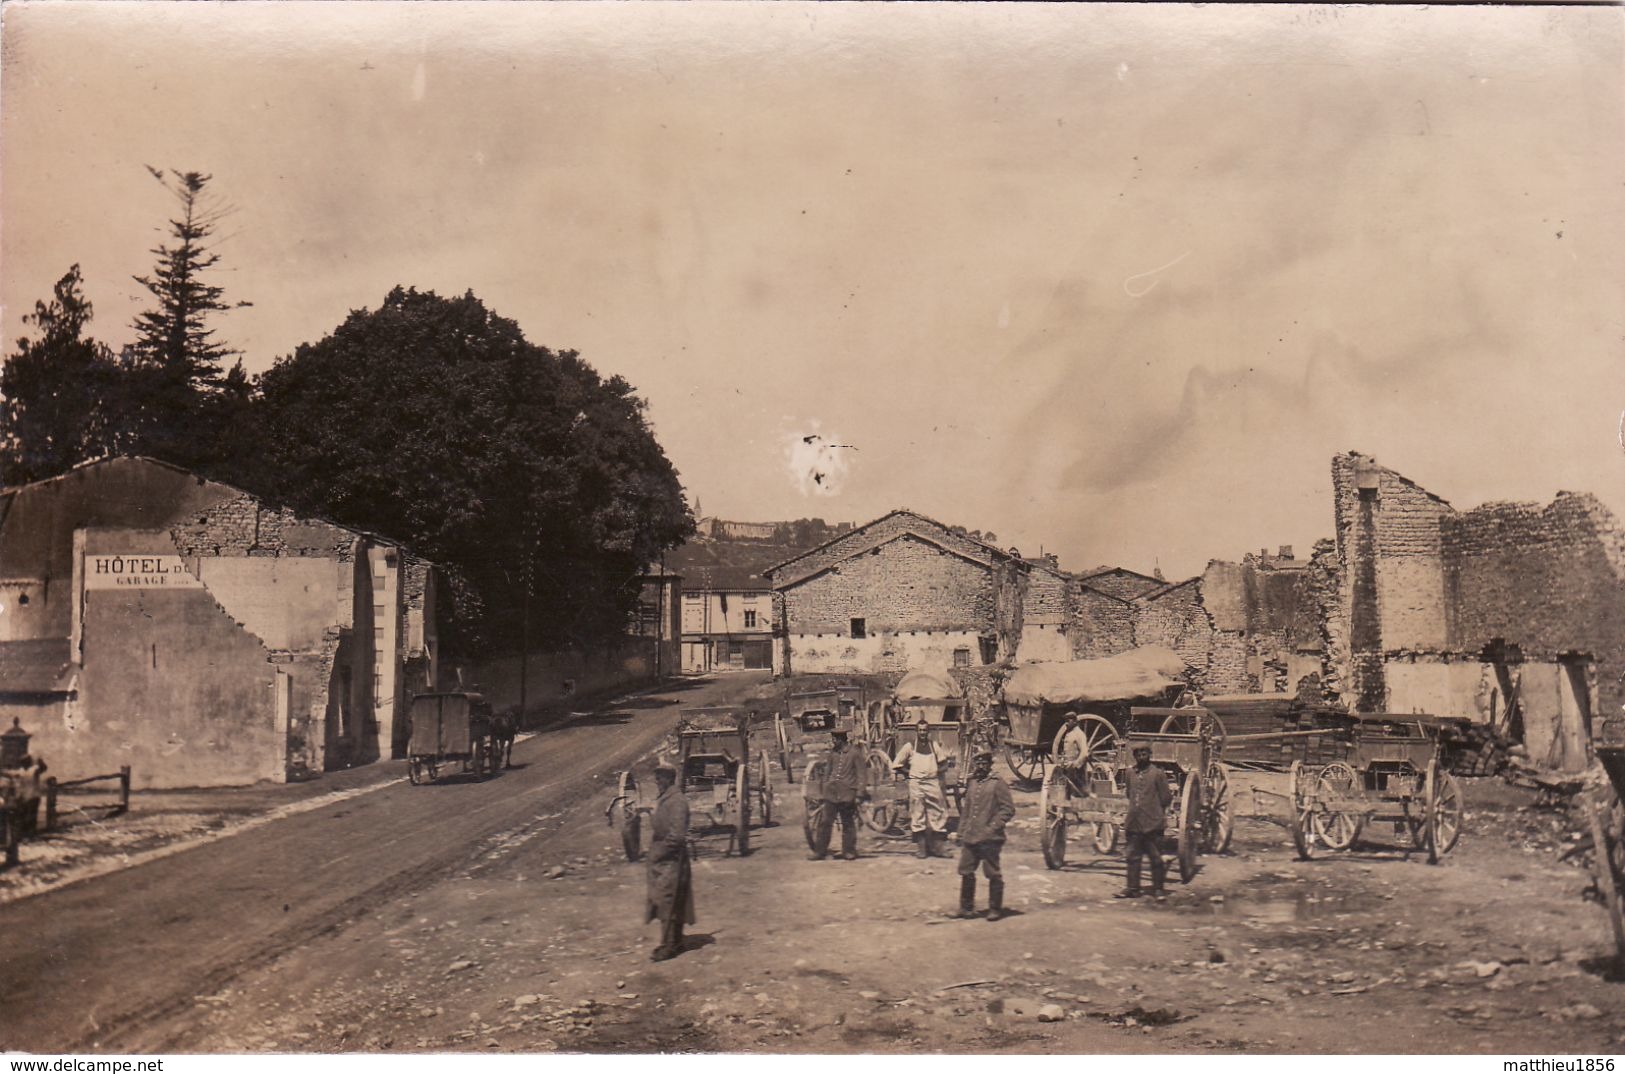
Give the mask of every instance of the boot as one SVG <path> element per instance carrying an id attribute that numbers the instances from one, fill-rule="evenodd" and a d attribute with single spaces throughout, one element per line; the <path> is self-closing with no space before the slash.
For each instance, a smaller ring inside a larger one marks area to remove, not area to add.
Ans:
<path id="1" fill-rule="evenodd" d="M 989 881 L 989 908 L 986 915 L 986 920 L 992 922 L 1000 921 L 1006 914 L 1003 906 L 1004 883 L 1001 878 Z"/>
<path id="2" fill-rule="evenodd" d="M 974 875 L 961 877 L 959 907 L 958 911 L 954 916 L 964 919 L 976 916 L 974 907 L 975 901 L 976 879 Z"/>
<path id="3" fill-rule="evenodd" d="M 915 832 L 913 835 L 913 840 L 916 845 L 915 857 L 925 860 L 929 855 L 928 846 L 927 842 L 929 837 L 927 832 Z"/>

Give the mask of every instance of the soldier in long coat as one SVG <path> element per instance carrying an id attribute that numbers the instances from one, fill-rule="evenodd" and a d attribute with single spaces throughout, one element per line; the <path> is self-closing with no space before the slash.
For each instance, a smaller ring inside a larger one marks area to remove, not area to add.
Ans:
<path id="1" fill-rule="evenodd" d="M 659 919 L 663 925 L 661 942 L 651 955 L 652 961 L 663 961 L 674 957 L 681 952 L 684 925 L 696 923 L 688 842 L 689 808 L 686 798 L 676 787 L 676 769 L 661 763 L 654 769 L 659 794 L 652 815 L 652 843 L 647 862 L 647 897 L 645 922 Z"/>

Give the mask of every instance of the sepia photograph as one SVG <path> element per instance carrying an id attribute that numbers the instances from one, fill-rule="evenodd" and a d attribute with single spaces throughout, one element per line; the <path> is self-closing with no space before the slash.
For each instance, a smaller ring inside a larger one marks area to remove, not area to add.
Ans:
<path id="1" fill-rule="evenodd" d="M 0 20 L 0 1052 L 16 1057 L 285 1057 L 329 1065 L 524 1055 L 603 1068 L 604 1056 L 1168 1056 L 1209 1064 L 1240 1056 L 1481 1056 L 1486 1069 L 1608 1071 L 1625 1041 L 1625 16 L 1617 4 L 979 3 L 10 0 Z"/>

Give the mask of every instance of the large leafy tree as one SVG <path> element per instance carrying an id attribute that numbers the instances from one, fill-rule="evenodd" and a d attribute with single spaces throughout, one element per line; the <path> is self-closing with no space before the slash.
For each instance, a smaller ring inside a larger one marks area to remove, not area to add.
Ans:
<path id="1" fill-rule="evenodd" d="M 76 263 L 56 282 L 51 300 L 37 302 L 33 313 L 22 319 L 37 330 L 38 338 L 19 338 L 0 375 L 0 482 L 11 485 L 60 474 L 80 462 L 105 454 L 118 446 L 113 402 L 121 385 L 119 367 L 106 346 L 84 335 L 93 314 L 92 303 L 83 295 L 80 268 Z"/>
<path id="2" fill-rule="evenodd" d="M 451 570 L 457 596 L 452 640 L 466 650 L 516 647 L 529 589 L 532 645 L 585 644 L 623 631 L 638 600 L 638 576 L 664 550 L 682 541 L 694 528 L 677 476 L 646 422 L 643 402 L 621 377 L 602 378 L 574 352 L 554 352 L 527 341 L 516 323 L 491 313 L 472 293 L 456 298 L 396 287 L 377 310 L 354 311 L 330 336 L 299 348 L 260 377 L 258 472 L 275 486 L 267 491 L 302 509 L 398 538 Z"/>

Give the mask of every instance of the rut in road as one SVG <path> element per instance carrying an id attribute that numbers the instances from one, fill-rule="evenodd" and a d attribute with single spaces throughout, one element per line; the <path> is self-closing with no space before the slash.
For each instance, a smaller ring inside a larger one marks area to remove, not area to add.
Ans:
<path id="1" fill-rule="evenodd" d="M 604 773 L 600 763 L 570 776 L 525 789 L 513 799 L 500 799 L 464 813 L 476 813 L 556 789 L 558 795 L 546 798 L 549 814 L 514 828 L 512 815 L 503 816 L 478 839 L 458 844 L 427 860 L 401 870 L 313 916 L 272 934 L 261 942 L 238 945 L 214 956 L 205 967 L 169 982 L 162 995 L 108 1019 L 94 1020 L 90 1032 L 59 1050 L 169 1051 L 183 1036 L 199 997 L 216 994 L 241 975 L 266 966 L 296 947 L 340 931 L 367 914 L 458 872 L 481 873 L 495 866 L 503 858 L 521 849 L 560 817 L 602 791 L 596 778 Z M 660 736 L 640 735 L 604 761 L 622 766 L 654 750 Z"/>

